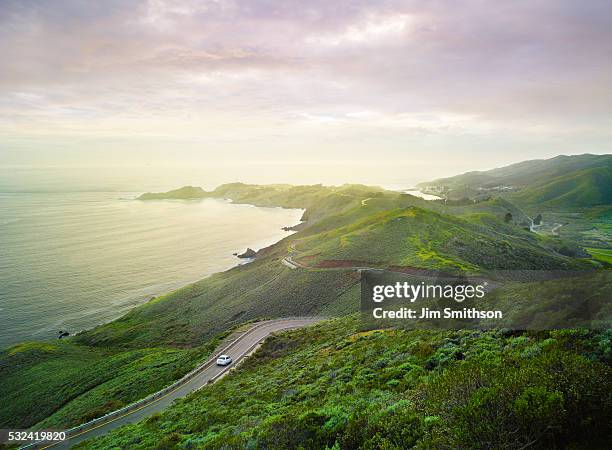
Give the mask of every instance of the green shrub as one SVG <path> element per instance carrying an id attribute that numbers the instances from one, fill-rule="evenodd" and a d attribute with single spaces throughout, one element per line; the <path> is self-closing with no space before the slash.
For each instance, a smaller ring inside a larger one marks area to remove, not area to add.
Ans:
<path id="1" fill-rule="evenodd" d="M 588 442 L 595 445 L 611 432 L 609 417 L 612 412 L 612 371 L 601 363 L 593 363 L 580 356 L 558 351 L 550 351 L 536 357 L 518 360 L 514 357 L 507 357 L 500 363 L 487 365 L 478 360 L 462 362 L 447 371 L 427 387 L 429 408 L 443 419 L 435 431 L 424 442 L 446 448 L 524 448 L 532 446 L 543 448 L 554 448 L 568 445 L 573 442 Z"/>

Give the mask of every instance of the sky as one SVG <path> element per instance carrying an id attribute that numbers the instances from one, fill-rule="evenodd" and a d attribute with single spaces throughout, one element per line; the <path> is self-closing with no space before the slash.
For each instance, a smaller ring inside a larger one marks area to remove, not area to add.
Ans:
<path id="1" fill-rule="evenodd" d="M 249 167 L 268 172 L 271 182 L 281 172 L 300 181 L 317 181 L 317 172 L 324 171 L 328 180 L 363 180 L 411 173 L 424 179 L 561 154 L 612 152 L 612 1 L 545 0 L 504 2 L 475 0 L 396 1 L 292 0 L 205 1 L 127 0 L 84 1 L 0 0 L 0 165 L 167 166 L 218 166 L 229 172 Z"/>

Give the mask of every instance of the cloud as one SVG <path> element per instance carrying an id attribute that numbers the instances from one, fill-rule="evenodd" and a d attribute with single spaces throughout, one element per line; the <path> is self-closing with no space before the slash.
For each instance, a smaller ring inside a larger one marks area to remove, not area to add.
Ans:
<path id="1" fill-rule="evenodd" d="M 462 148 L 483 146 L 504 138 L 506 147 L 533 139 L 533 147 L 552 148 L 563 138 L 563 145 L 580 151 L 609 149 L 612 114 L 612 3 L 604 1 L 481 2 L 476 0 L 396 1 L 251 0 L 171 1 L 107 1 L 103 2 L 6 0 L 0 13 L 0 60 L 0 132 L 14 140 L 40 132 L 120 135 L 135 129 L 142 135 L 190 133 L 212 141 L 222 138 L 231 150 L 231 135 L 262 142 L 282 136 L 287 145 L 337 138 L 346 148 L 361 142 L 402 143 L 419 149 L 431 145 L 432 135 L 439 147 L 458 148 L 457 134 L 466 137 Z M 587 142 L 597 142 L 598 149 L 583 148 Z"/>
<path id="2" fill-rule="evenodd" d="M 406 14 L 395 14 L 397 15 L 377 16 L 370 16 L 364 22 L 350 25 L 345 29 L 338 32 L 323 34 L 316 33 L 306 38 L 306 43 L 318 45 L 331 46 L 337 46 L 355 44 L 375 45 L 385 39 L 390 39 L 400 36 L 406 32 L 411 22 L 411 17 Z"/>

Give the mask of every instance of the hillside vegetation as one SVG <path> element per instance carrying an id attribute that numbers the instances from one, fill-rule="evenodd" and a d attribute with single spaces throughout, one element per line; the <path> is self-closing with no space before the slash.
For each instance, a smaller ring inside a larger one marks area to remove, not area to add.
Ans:
<path id="1" fill-rule="evenodd" d="M 2 403 L 0 410 L 0 422 L 4 427 L 25 428 L 40 422 L 40 427 L 59 428 L 75 426 L 131 403 L 172 383 L 212 352 L 216 342 L 213 338 L 208 344 L 188 350 L 152 347 L 125 351 L 110 347 L 103 348 L 79 345 L 73 342 L 59 341 L 51 343 L 22 343 L 0 353 L 0 396 Z"/>
<path id="2" fill-rule="evenodd" d="M 546 183 L 552 179 L 588 169 L 604 167 L 609 167 L 612 163 L 612 155 L 600 155 L 585 154 L 569 156 L 563 155 L 543 160 L 530 160 L 490 170 L 469 172 L 452 177 L 437 179 L 433 181 L 420 183 L 418 187 L 437 186 L 447 186 L 452 189 L 464 186 L 489 188 L 502 185 L 512 186 L 516 188 L 521 188 Z"/>
<path id="3" fill-rule="evenodd" d="M 304 223 L 295 228 L 298 232 L 259 252 L 255 261 L 210 277 L 150 301 L 118 319 L 62 341 L 22 344 L 0 352 L 0 398 L 0 427 L 64 427 L 80 423 L 131 402 L 173 382 L 208 356 L 218 342 L 231 328 L 257 319 L 302 315 L 348 316 L 359 309 L 359 273 L 352 268 L 361 265 L 410 270 L 420 269 L 478 273 L 498 269 L 575 269 L 601 267 L 607 263 L 600 253 L 592 252 L 599 262 L 575 250 L 575 244 L 552 236 L 541 236 L 525 229 L 526 214 L 508 198 L 493 197 L 475 202 L 429 202 L 412 196 L 363 185 L 326 186 L 250 185 L 235 182 L 208 192 L 191 186 L 166 193 L 143 195 L 144 199 L 193 199 L 209 197 L 226 198 L 238 203 L 304 209 Z M 260 422 L 261 410 L 253 410 L 254 435 L 244 435 L 250 416 L 249 409 L 239 410 L 247 416 L 237 425 L 230 421 L 239 416 L 228 413 L 226 425 L 199 424 L 197 442 L 213 446 L 227 425 L 239 442 L 267 442 L 272 429 L 307 420 L 333 430 L 323 437 L 304 437 L 305 442 L 337 444 L 346 447 L 367 437 L 348 436 L 361 426 L 373 437 L 391 416 L 397 386 L 413 389 L 417 384 L 402 381 L 404 375 L 387 379 L 369 365 L 378 359 L 359 360 L 340 365 L 339 370 L 365 371 L 355 391 L 356 399 L 364 393 L 381 420 L 372 422 L 356 415 L 363 405 L 351 404 L 337 417 L 333 414 L 323 421 L 316 411 L 303 416 L 298 411 L 303 389 L 310 390 L 310 384 L 322 387 L 325 398 L 342 388 L 336 378 L 312 372 L 307 380 L 296 374 L 286 399 L 289 409 L 280 409 L 275 420 Z M 492 371 L 488 383 L 516 383 L 501 373 L 502 361 L 519 361 L 514 377 L 537 377 L 553 363 L 542 356 L 533 368 L 513 352 L 512 337 L 488 333 L 472 337 L 461 354 L 466 354 L 495 340 L 496 365 L 470 369 Z M 406 413 L 419 424 L 413 441 L 434 444 L 431 426 L 459 427 L 470 413 L 461 420 L 438 404 L 421 405 L 415 391 L 406 398 Z M 417 380 L 426 390 L 446 365 L 430 373 L 428 358 L 459 335 L 443 333 L 422 339 L 417 335 L 384 333 L 376 336 L 397 350 L 421 341 L 433 351 L 421 360 L 399 360 L 420 365 L 426 376 Z M 607 364 L 605 337 L 581 336 L 577 348 L 555 347 L 570 364 L 595 375 L 605 368 L 584 358 L 599 359 Z M 343 341 L 333 341 L 331 334 L 360 342 L 351 320 L 333 321 L 319 329 L 335 358 L 354 358 L 353 353 L 342 353 Z M 183 431 L 168 436 L 155 419 L 147 425 L 170 446 L 176 442 L 186 443 Z M 304 340 L 302 349 L 281 363 L 316 368 L 303 358 L 320 347 L 307 348 Z M 584 223 L 608 221 L 605 205 L 581 213 Z M 538 403 L 548 398 L 552 384 L 547 384 L 526 400 Z M 524 337 L 533 350 L 548 339 L 540 335 Z M 446 444 L 449 448 L 463 442 L 456 431 Z M 565 438 L 556 432 L 544 438 L 553 443 Z M 301 268 L 288 268 L 288 259 L 301 263 Z M 255 369 L 247 365 L 243 377 L 251 377 Z M 298 340 L 317 336 L 306 330 Z M 474 351 L 487 362 L 488 352 Z M 447 368 L 461 372 L 461 362 Z M 274 411 L 276 400 L 265 410 Z M 486 401 L 477 396 L 470 401 Z"/>
<path id="4" fill-rule="evenodd" d="M 78 424 L 134 401 L 169 384 L 205 359 L 212 349 L 215 339 L 232 327 L 253 319 L 321 313 L 335 315 L 355 311 L 358 306 L 358 276 L 349 270 L 342 273 L 294 271 L 283 265 L 277 257 L 272 256 L 254 263 L 234 268 L 155 299 L 131 311 L 121 318 L 60 342 L 23 344 L 0 352 L 0 393 L 4 400 L 0 412 L 0 425 L 7 427 L 51 426 L 62 427 Z M 318 214 L 360 201 L 357 197 L 327 189 L 293 188 L 286 202 L 295 202 L 294 194 L 319 206 Z M 276 188 L 266 188 L 264 197 L 259 189 L 251 195 L 267 202 L 277 192 Z"/>
<path id="5" fill-rule="evenodd" d="M 126 426 L 104 437 L 78 446 L 89 449 L 124 448 L 199 448 L 342 449 L 457 448 L 604 448 L 611 433 L 612 383 L 610 333 L 555 331 L 513 336 L 500 331 L 484 332 L 473 331 L 439 332 L 389 330 L 360 331 L 357 319 L 348 317 L 276 336 L 229 377 L 178 402 L 167 410 L 138 424 Z"/>
<path id="6" fill-rule="evenodd" d="M 139 198 L 141 200 L 151 200 L 174 199 L 187 200 L 194 199 L 198 199 L 206 197 L 206 192 L 200 187 L 185 186 L 180 188 L 166 192 L 162 193 L 146 193 L 142 194 Z"/>
<path id="7" fill-rule="evenodd" d="M 537 222 L 545 224 L 540 233 L 555 235 L 576 242 L 585 247 L 611 248 L 612 234 L 612 215 L 609 208 L 612 203 L 612 155 L 585 155 L 559 156 L 550 159 L 527 161 L 488 171 L 466 173 L 458 176 L 431 181 L 418 185 L 425 190 L 430 190 L 444 196 L 446 204 L 461 203 L 469 207 L 483 205 L 501 198 L 513 205 L 515 210 L 511 212 L 514 222 L 528 227 L 536 217 L 542 218 Z"/>
<path id="8" fill-rule="evenodd" d="M 565 209 L 577 207 L 589 207 L 599 205 L 612 204 L 612 160 L 606 166 L 581 170 L 567 175 L 558 176 L 536 186 L 527 188 L 509 197 L 519 204 L 530 205 L 535 205 L 539 208 L 556 208 Z"/>
<path id="9" fill-rule="evenodd" d="M 300 261 L 313 265 L 326 260 L 343 260 L 356 261 L 363 265 L 384 267 L 395 266 L 406 266 L 453 271 L 477 271 L 482 268 L 493 269 L 558 269 L 575 267 L 579 264 L 546 247 L 546 242 L 534 234 L 504 223 L 492 215 L 478 214 L 462 217 L 446 215 L 415 207 L 386 210 L 373 214 L 361 220 L 296 241 L 295 250 Z"/>

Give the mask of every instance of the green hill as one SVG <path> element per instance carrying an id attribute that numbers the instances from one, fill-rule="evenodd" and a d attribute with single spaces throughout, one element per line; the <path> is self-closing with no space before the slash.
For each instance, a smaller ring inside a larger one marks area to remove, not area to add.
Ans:
<path id="1" fill-rule="evenodd" d="M 537 205 L 542 208 L 558 208 L 565 209 L 579 207 L 590 207 L 598 205 L 607 205 L 612 204 L 612 162 L 606 166 L 580 170 L 564 175 L 553 178 L 545 183 L 523 189 L 517 193 L 510 195 L 510 199 L 520 204 Z"/>
<path id="2" fill-rule="evenodd" d="M 227 183 L 219 186 L 212 191 L 205 191 L 201 188 L 188 186 L 162 193 L 144 193 L 138 199 L 143 200 L 182 199 L 217 198 L 228 199 L 235 203 L 288 208 L 295 208 L 307 210 L 303 220 L 308 220 L 311 225 L 324 216 L 341 213 L 348 208 L 356 206 L 363 198 L 383 196 L 397 196 L 398 194 L 390 192 L 378 187 L 353 184 L 348 184 L 341 186 L 327 186 L 319 185 L 296 186 L 284 184 L 266 185 L 256 185 L 241 183 Z"/>
<path id="3" fill-rule="evenodd" d="M 213 276 L 158 298 L 134 309 L 121 318 L 57 343 L 34 343 L 13 347 L 0 352 L 0 396 L 6 400 L 0 409 L 0 424 L 9 427 L 28 427 L 40 422 L 42 426 L 60 428 L 81 423 L 136 400 L 179 378 L 207 356 L 216 339 L 234 326 L 256 319 L 321 313 L 331 315 L 345 314 L 357 310 L 359 279 L 355 272 L 294 271 L 282 264 L 278 255 L 286 253 L 286 242 L 275 245 L 267 257 Z M 214 194 L 220 197 L 232 195 L 236 201 L 256 201 L 261 204 L 280 206 L 309 207 L 310 222 L 316 223 L 316 218 L 360 203 L 358 192 L 370 192 L 372 188 L 348 186 L 338 188 L 314 187 L 267 186 L 263 188 L 244 185 L 226 185 Z"/>
<path id="4" fill-rule="evenodd" d="M 438 179 L 430 182 L 419 183 L 420 187 L 431 185 L 445 185 L 452 188 L 462 186 L 485 187 L 491 187 L 503 184 L 519 188 L 545 182 L 550 179 L 577 171 L 592 168 L 608 166 L 612 163 L 612 155 L 601 155 L 583 154 L 570 156 L 562 155 L 543 160 L 531 160 L 485 171 L 475 171 L 451 177 Z"/>
<path id="5" fill-rule="evenodd" d="M 545 160 L 532 160 L 482 172 L 471 172 L 452 177 L 435 180 L 431 182 L 422 183 L 418 186 L 423 189 L 444 189 L 447 197 L 451 199 L 492 195 L 503 195 L 526 206 L 537 207 L 565 207 L 578 208 L 609 204 L 612 196 L 611 180 L 612 155 L 598 155 L 585 154 L 570 156 L 564 155 Z"/>
<path id="6" fill-rule="evenodd" d="M 574 261 L 558 254 L 536 235 L 513 225 L 505 224 L 490 214 L 478 214 L 462 217 L 451 216 L 416 207 L 385 210 L 343 226 L 295 241 L 296 258 L 306 264 L 324 266 L 326 261 L 355 261 L 355 265 L 365 265 L 382 267 L 395 266 L 406 266 L 445 270 L 514 269 L 569 268 L 575 265 Z"/>
<path id="7" fill-rule="evenodd" d="M 262 348 L 231 375 L 175 404 L 162 413 L 81 445 L 84 449 L 130 448 L 140 449 L 159 448 L 376 449 L 429 448 L 605 448 L 609 442 L 612 408 L 612 373 L 605 355 L 610 349 L 609 334 L 596 332 L 560 331 L 519 334 L 475 331 L 439 332 L 389 330 L 362 331 L 353 316 L 274 336 L 265 342 Z"/>
<path id="8" fill-rule="evenodd" d="M 87 331 L 60 343 L 35 343 L 13 347 L 0 353 L 0 397 L 9 399 L 0 410 L 0 425 L 6 428 L 32 426 L 60 428 L 82 422 L 140 398 L 177 379 L 208 355 L 217 339 L 234 327 L 256 319 L 301 315 L 345 316 L 359 310 L 360 274 L 350 268 L 353 260 L 373 265 L 476 271 L 505 268 L 570 268 L 590 266 L 589 262 L 561 255 L 557 250 L 557 239 L 538 237 L 512 222 L 505 223 L 502 216 L 514 207 L 510 202 L 492 199 L 472 205 L 451 206 L 369 186 L 347 185 L 337 187 L 272 185 L 258 186 L 234 183 L 206 192 L 198 188 L 182 188 L 170 194 L 174 198 L 214 197 L 231 199 L 235 202 L 305 209 L 305 222 L 298 232 L 259 253 L 255 261 L 215 275 L 153 300 L 132 310 L 121 318 Z M 287 257 L 295 258 L 311 268 L 290 269 L 283 260 Z"/>
<path id="9" fill-rule="evenodd" d="M 0 395 L 2 402 L 0 409 L 0 422 L 4 427 L 21 428 L 29 427 L 44 420 L 47 427 L 60 428 L 75 426 L 131 403 L 170 384 L 196 365 L 213 351 L 217 340 L 213 339 L 203 345 L 188 349 L 173 348 L 166 346 L 151 346 L 128 350 L 119 346 L 98 347 L 81 345 L 70 340 L 22 343 L 0 352 Z"/>
<path id="10" fill-rule="evenodd" d="M 166 192 L 160 193 L 145 193 L 138 197 L 139 200 L 151 200 L 174 199 L 181 199 L 185 200 L 192 199 L 197 199 L 206 197 L 206 192 L 200 187 L 185 186 L 180 188 Z"/>

